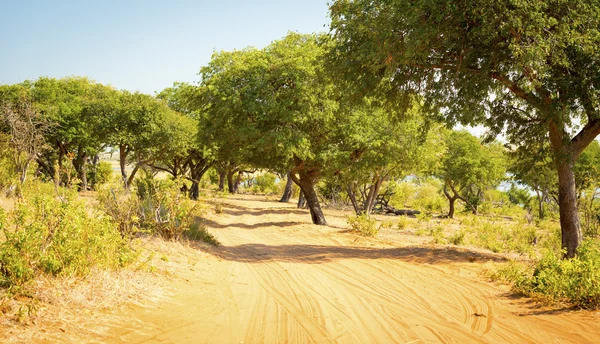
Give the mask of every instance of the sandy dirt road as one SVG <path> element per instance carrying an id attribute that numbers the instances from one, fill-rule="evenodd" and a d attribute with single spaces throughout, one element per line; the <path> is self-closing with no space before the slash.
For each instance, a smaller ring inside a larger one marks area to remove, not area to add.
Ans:
<path id="1" fill-rule="evenodd" d="M 489 283 L 478 274 L 490 256 L 478 253 L 433 246 L 404 246 L 358 237 L 343 231 L 345 221 L 342 214 L 327 213 L 330 227 L 311 226 L 306 212 L 287 205 L 246 197 L 225 200 L 224 211 L 207 221 L 207 225 L 224 245 L 208 252 L 197 252 L 202 257 L 172 279 L 170 297 L 150 307 L 134 307 L 123 309 L 117 318 L 128 320 L 110 325 L 98 341 L 118 343 L 529 343 L 600 343 L 600 316 L 592 312 L 546 310 L 526 300 L 510 297 L 504 289 Z"/>

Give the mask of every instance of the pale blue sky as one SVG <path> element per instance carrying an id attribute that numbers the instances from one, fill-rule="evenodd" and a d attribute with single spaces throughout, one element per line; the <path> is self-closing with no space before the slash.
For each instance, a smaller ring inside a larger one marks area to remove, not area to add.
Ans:
<path id="1" fill-rule="evenodd" d="M 262 47 L 292 31 L 308 33 L 328 30 L 327 0 L 188 1 L 184 0 L 160 1 L 151 0 L 57 1 L 18 1 L 0 0 L 0 83 L 10 84 L 45 76 L 60 78 L 66 76 L 86 76 L 99 82 L 118 88 L 153 93 L 171 85 L 175 81 L 198 81 L 199 68 L 208 62 L 213 51 L 239 49 L 249 46 Z"/>

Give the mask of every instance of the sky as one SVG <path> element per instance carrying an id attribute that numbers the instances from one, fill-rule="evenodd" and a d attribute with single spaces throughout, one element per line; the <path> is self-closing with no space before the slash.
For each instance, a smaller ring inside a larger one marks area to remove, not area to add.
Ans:
<path id="1" fill-rule="evenodd" d="M 261 48 L 293 31 L 308 33 L 328 31 L 328 15 L 327 0 L 260 0 L 198 1 L 112 0 L 16 1 L 0 0 L 0 84 L 12 84 L 45 76 L 57 78 L 69 76 L 86 76 L 93 80 L 116 88 L 152 94 L 172 85 L 175 81 L 198 82 L 200 67 L 208 63 L 214 51 L 240 49 L 250 46 Z"/>

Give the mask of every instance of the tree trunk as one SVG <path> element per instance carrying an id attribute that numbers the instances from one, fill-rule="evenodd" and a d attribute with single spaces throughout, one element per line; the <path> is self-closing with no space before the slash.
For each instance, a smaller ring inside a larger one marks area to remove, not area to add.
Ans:
<path id="1" fill-rule="evenodd" d="M 79 173 L 79 178 L 81 182 L 81 190 L 79 191 L 87 191 L 88 187 L 87 174 L 87 161 L 86 163 L 87 158 L 85 155 L 81 160 L 78 173 Z"/>
<path id="2" fill-rule="evenodd" d="M 449 202 L 449 211 L 447 217 L 452 219 L 454 215 L 455 211 L 455 202 L 457 198 L 448 198 Z"/>
<path id="3" fill-rule="evenodd" d="M 555 156 L 555 161 L 558 173 L 559 191 L 558 199 L 561 229 L 562 239 L 562 248 L 566 250 L 565 257 L 570 258 L 574 257 L 578 248 L 582 241 L 582 235 L 579 217 L 577 210 L 577 196 L 575 179 L 573 170 L 574 162 L 571 141 L 567 140 L 567 136 L 563 126 L 559 126 L 555 121 L 550 121 L 549 134 L 551 143 Z"/>
<path id="4" fill-rule="evenodd" d="M 237 193 L 236 191 L 234 179 L 234 174 L 237 172 L 234 170 L 227 173 L 227 178 L 228 190 L 230 194 L 234 194 Z"/>
<path id="5" fill-rule="evenodd" d="M 562 247 L 567 250 L 565 257 L 570 258 L 575 256 L 578 247 L 582 241 L 582 235 L 579 217 L 577 210 L 577 204 L 575 182 L 572 163 L 559 163 L 558 169 L 559 185 L 559 208 L 562 238 Z"/>
<path id="6" fill-rule="evenodd" d="M 447 182 L 444 186 L 443 191 L 444 194 L 447 198 L 449 202 L 449 211 L 447 217 L 451 219 L 453 218 L 455 211 L 455 201 L 459 198 L 452 187 L 451 188 L 455 196 L 451 196 L 449 192 L 447 191 L 447 187 L 448 183 Z"/>
<path id="7" fill-rule="evenodd" d="M 356 200 L 356 196 L 353 189 L 351 185 L 347 185 L 347 193 L 350 199 L 353 206 L 354 210 L 357 215 L 360 215 L 362 212 L 358 205 L 358 204 Z"/>
<path id="8" fill-rule="evenodd" d="M 283 195 L 282 196 L 279 202 L 286 203 L 291 199 L 293 192 L 293 181 L 290 177 L 290 172 L 288 172 L 287 175 L 287 180 Z"/>
<path id="9" fill-rule="evenodd" d="M 219 183 L 218 190 L 220 191 L 224 191 L 224 186 L 227 175 L 226 171 L 222 170 L 219 170 Z"/>
<path id="10" fill-rule="evenodd" d="M 306 207 L 306 199 L 303 192 L 301 191 L 300 190 L 299 200 L 298 198 L 297 208 L 300 209 L 305 209 Z"/>
<path id="11" fill-rule="evenodd" d="M 543 200 L 544 200 L 541 193 L 537 190 L 535 190 L 537 198 L 538 198 L 538 206 L 539 216 L 540 220 L 543 220 L 545 217 L 545 215 L 543 207 Z"/>
<path id="12" fill-rule="evenodd" d="M 373 208 L 382 183 L 382 181 L 380 178 L 376 177 L 373 184 L 370 186 L 368 195 L 363 206 L 364 211 L 362 212 L 367 215 L 371 214 Z"/>
<path id="13" fill-rule="evenodd" d="M 317 195 L 314 189 L 314 183 L 306 183 L 303 189 L 308 207 L 310 209 L 311 217 L 313 224 L 320 225 L 327 225 L 327 223 L 321 208 L 319 202 Z"/>
<path id="14" fill-rule="evenodd" d="M 325 218 L 319 203 L 318 197 L 314 188 L 318 177 L 319 171 L 318 169 L 307 170 L 303 165 L 303 162 L 300 162 L 300 166 L 297 177 L 294 172 L 290 173 L 290 176 L 293 180 L 301 189 L 303 193 L 310 211 L 313 224 L 320 225 L 327 225 Z"/>
<path id="15" fill-rule="evenodd" d="M 189 191 L 189 195 L 190 199 L 194 200 L 198 200 L 199 196 L 199 182 L 193 179 L 191 187 Z"/>
<path id="16" fill-rule="evenodd" d="M 122 144 L 120 145 L 119 146 L 119 158 L 120 170 L 123 183 L 125 189 L 127 190 L 129 189 L 127 172 L 126 171 L 126 165 L 127 149 L 126 145 Z"/>
<path id="17" fill-rule="evenodd" d="M 237 176 L 234 183 L 234 188 L 233 193 L 235 194 L 239 193 L 239 187 L 242 181 L 243 177 L 243 172 L 241 171 L 240 170 L 237 174 Z"/>

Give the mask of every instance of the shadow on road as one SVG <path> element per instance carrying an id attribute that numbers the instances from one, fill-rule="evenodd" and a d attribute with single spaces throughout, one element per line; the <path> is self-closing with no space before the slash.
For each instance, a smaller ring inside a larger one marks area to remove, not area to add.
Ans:
<path id="1" fill-rule="evenodd" d="M 333 246 L 301 244 L 287 245 L 244 244 L 236 246 L 221 246 L 208 252 L 223 259 L 239 262 L 250 263 L 262 263 L 266 261 L 318 264 L 343 259 L 394 259 L 417 264 L 442 264 L 460 262 L 491 261 L 499 262 L 507 259 L 489 254 L 467 251 L 451 248 L 420 247 L 378 248 Z"/>

